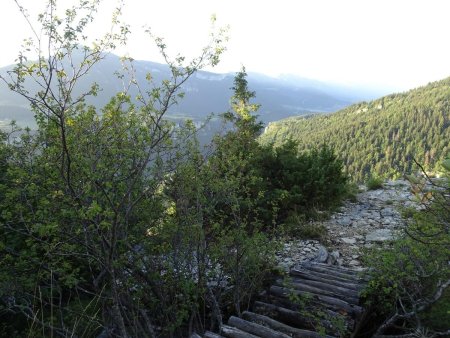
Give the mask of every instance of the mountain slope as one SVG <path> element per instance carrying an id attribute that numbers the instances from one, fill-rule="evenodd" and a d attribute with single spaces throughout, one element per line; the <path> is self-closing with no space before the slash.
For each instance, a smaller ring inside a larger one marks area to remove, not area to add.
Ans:
<path id="1" fill-rule="evenodd" d="M 372 174 L 381 174 L 391 176 L 401 175 L 411 171 L 414 158 L 428 169 L 433 169 L 438 161 L 447 155 L 450 150 L 450 77 L 404 93 L 390 95 L 373 101 L 359 103 L 332 114 L 306 117 L 294 117 L 269 124 L 261 138 L 261 142 L 266 143 L 274 142 L 276 146 L 291 138 L 299 142 L 299 150 L 305 150 L 312 146 L 323 143 L 327 143 L 335 147 L 336 152 L 344 161 L 347 170 L 355 180 L 361 180 Z"/>
<path id="2" fill-rule="evenodd" d="M 282 79 L 273 78 L 259 74 L 250 74 L 248 80 L 250 89 L 258 94 L 255 101 L 261 104 L 260 119 L 265 123 L 278 120 L 293 115 L 300 115 L 310 112 L 330 112 L 335 111 L 351 104 L 352 100 L 339 94 L 337 89 L 322 89 L 317 87 L 317 81 L 287 82 Z M 218 74 L 199 70 L 183 87 L 186 95 L 179 105 L 169 112 L 169 117 L 176 119 L 182 119 L 188 117 L 195 120 L 202 120 L 211 113 L 223 113 L 229 109 L 229 100 L 232 94 L 234 74 Z M 103 90 L 96 98 L 90 98 L 90 103 L 100 107 L 107 103 L 110 98 L 122 89 L 122 84 L 113 73 L 121 69 L 120 59 L 117 55 L 110 54 L 87 74 L 79 84 L 78 93 L 88 88 L 95 80 Z M 23 108 L 29 107 L 24 100 L 8 90 L 7 86 L 3 84 L 0 88 L 0 119 L 4 121 L 16 119 L 20 125 L 33 125 L 33 113 L 23 115 Z M 146 81 L 146 75 L 150 72 L 156 84 L 165 79 L 169 79 L 169 68 L 165 65 L 148 61 L 134 61 L 134 68 L 137 81 L 144 89 L 149 87 Z M 0 74 L 6 74 L 13 66 L 0 68 Z M 30 82 L 31 92 L 33 92 L 33 86 Z M 138 94 L 131 91 L 132 95 Z"/>

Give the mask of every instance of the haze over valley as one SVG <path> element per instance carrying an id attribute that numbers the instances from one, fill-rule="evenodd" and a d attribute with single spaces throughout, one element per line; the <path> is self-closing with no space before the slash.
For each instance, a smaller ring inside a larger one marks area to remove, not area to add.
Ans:
<path id="1" fill-rule="evenodd" d="M 373 89 L 332 84 L 285 74 L 278 77 L 273 77 L 257 73 L 248 73 L 249 88 L 257 93 L 254 101 L 261 105 L 258 115 L 260 120 L 265 124 L 291 116 L 299 116 L 314 113 L 327 113 L 336 111 L 356 102 L 376 97 L 381 91 Z M 177 120 L 188 118 L 200 123 L 211 114 L 217 115 L 227 111 L 230 107 L 230 100 L 235 73 L 218 73 L 199 71 L 184 84 L 182 89 L 185 93 L 184 98 L 167 113 L 167 118 Z M 101 89 L 99 96 L 88 98 L 88 102 L 100 107 L 104 106 L 115 93 L 124 90 L 123 81 L 117 78 L 115 74 L 121 67 L 120 58 L 113 54 L 109 54 L 104 61 L 96 66 L 76 87 L 78 92 L 85 90 L 95 81 Z M 3 126 L 13 120 L 22 126 L 35 127 L 34 118 L 27 101 L 18 95 L 7 90 L 0 90 L 0 119 Z M 136 79 L 142 88 L 147 88 L 146 74 L 151 73 L 153 83 L 159 83 L 163 80 L 170 78 L 170 72 L 166 65 L 149 61 L 133 61 Z M 7 66 L 0 69 L 0 74 L 6 75 L 13 67 Z M 137 91 L 132 89 L 130 95 L 137 95 Z M 125 82 L 130 79 L 125 75 Z"/>

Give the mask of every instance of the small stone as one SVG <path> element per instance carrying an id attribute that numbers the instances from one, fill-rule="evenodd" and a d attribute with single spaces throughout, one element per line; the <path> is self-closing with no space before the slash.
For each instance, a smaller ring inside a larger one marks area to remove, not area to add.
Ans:
<path id="1" fill-rule="evenodd" d="M 349 265 L 354 266 L 360 265 L 360 262 L 356 260 L 351 260 L 349 263 Z"/>
<path id="2" fill-rule="evenodd" d="M 347 226 L 351 225 L 352 221 L 350 217 L 346 216 L 343 217 L 337 220 L 337 223 L 340 225 Z"/>
<path id="3" fill-rule="evenodd" d="M 331 256 L 336 258 L 336 259 L 340 257 L 340 254 L 338 250 L 335 250 L 330 253 Z"/>

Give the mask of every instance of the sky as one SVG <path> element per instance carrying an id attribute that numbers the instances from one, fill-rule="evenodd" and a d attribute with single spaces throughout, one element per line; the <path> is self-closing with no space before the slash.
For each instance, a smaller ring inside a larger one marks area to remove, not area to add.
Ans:
<path id="1" fill-rule="evenodd" d="M 218 16 L 216 26 L 229 26 L 227 49 L 218 66 L 212 70 L 216 72 L 236 72 L 243 65 L 250 71 L 275 76 L 290 74 L 333 83 L 399 90 L 405 90 L 450 76 L 450 19 L 450 1 L 444 0 L 236 0 L 124 0 L 123 20 L 130 24 L 131 33 L 128 45 L 117 52 L 142 60 L 161 61 L 151 39 L 144 32 L 143 26 L 149 26 L 156 35 L 164 37 L 170 53 L 196 56 L 209 38 L 211 14 Z M 0 19 L 1 43 L 0 66 L 11 64 L 16 58 L 23 38 L 31 36 L 31 32 L 21 15 L 14 0 L 1 0 Z M 93 37 L 108 30 L 111 9 L 116 0 L 104 0 L 94 27 L 90 27 L 89 36 Z M 29 12 L 33 19 L 44 9 L 46 0 L 18 0 Z M 66 8 L 74 0 L 59 0 L 60 8 Z"/>

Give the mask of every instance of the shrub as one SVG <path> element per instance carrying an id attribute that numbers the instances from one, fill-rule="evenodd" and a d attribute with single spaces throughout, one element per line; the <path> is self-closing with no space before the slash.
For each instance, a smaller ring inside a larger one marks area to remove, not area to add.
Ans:
<path id="1" fill-rule="evenodd" d="M 285 222 L 288 216 L 294 213 L 306 215 L 310 217 L 315 215 L 310 210 L 325 210 L 333 208 L 345 197 L 348 190 L 347 186 L 348 178 L 342 169 L 343 165 L 334 153 L 333 149 L 325 145 L 301 154 L 298 153 L 298 144 L 292 141 L 288 141 L 278 148 L 264 147 L 256 159 L 255 164 L 259 169 L 264 185 L 266 202 L 277 201 L 283 208 L 278 214 L 278 223 Z"/>
<path id="2" fill-rule="evenodd" d="M 307 221 L 305 215 L 301 215 L 296 213 L 289 215 L 283 225 L 283 230 L 286 235 L 297 238 L 306 239 L 311 239 L 322 240 L 326 237 L 327 233 L 327 229 L 323 224 L 316 222 L 311 222 Z"/>
<path id="3" fill-rule="evenodd" d="M 380 177 L 372 176 L 367 180 L 366 185 L 369 191 L 370 190 L 376 190 L 382 188 L 383 185 L 383 181 Z"/>
<path id="4" fill-rule="evenodd" d="M 412 182 L 418 201 L 422 201 L 421 210 L 409 209 L 403 214 L 409 216 L 408 224 L 405 229 L 405 233 L 390 246 L 385 246 L 383 250 L 375 249 L 365 256 L 372 275 L 366 294 L 376 316 L 370 320 L 378 323 L 379 327 L 375 331 L 374 337 L 386 334 L 409 335 L 427 331 L 434 336 L 447 336 L 450 319 L 449 305 L 450 275 L 450 268 L 448 262 L 450 242 L 450 233 L 449 229 L 450 219 L 449 207 L 450 203 L 450 185 L 437 184 L 426 178 L 415 178 Z"/>

